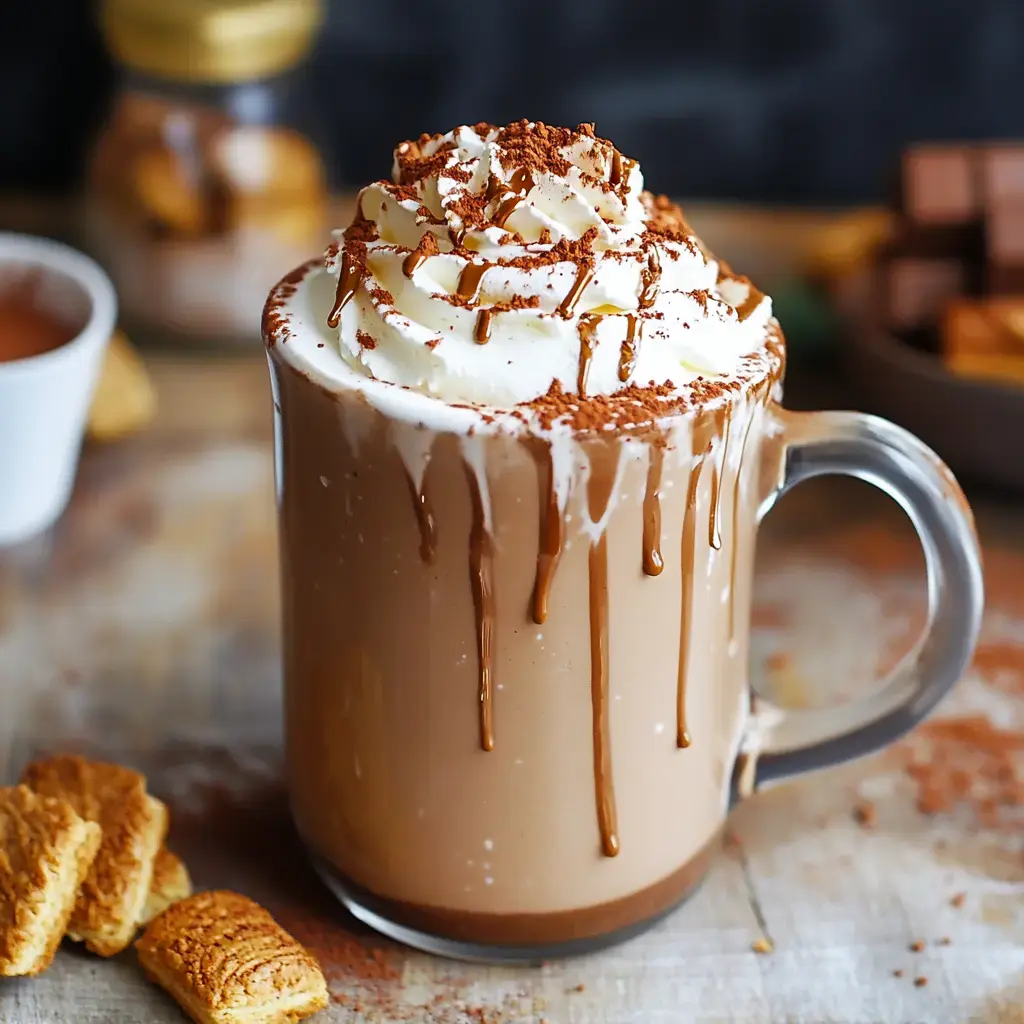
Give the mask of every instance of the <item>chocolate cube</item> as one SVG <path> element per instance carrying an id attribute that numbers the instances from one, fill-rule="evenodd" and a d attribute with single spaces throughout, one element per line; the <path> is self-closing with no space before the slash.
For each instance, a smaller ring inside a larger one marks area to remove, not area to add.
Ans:
<path id="1" fill-rule="evenodd" d="M 886 300 L 888 326 L 897 331 L 912 331 L 937 325 L 947 302 L 964 293 L 966 278 L 963 262 L 953 259 L 928 259 L 897 256 L 891 259 L 887 267 Z"/>
<path id="2" fill-rule="evenodd" d="M 987 210 L 1011 204 L 1019 205 L 1024 203 L 1024 145 L 1008 144 L 989 146 L 979 152 L 979 159 L 984 203 Z"/>
<path id="3" fill-rule="evenodd" d="M 902 198 L 903 212 L 911 221 L 923 226 L 940 226 L 963 225 L 979 218 L 981 205 L 976 172 L 977 152 L 969 146 L 948 144 L 915 145 L 904 152 L 902 170 Z"/>
<path id="4" fill-rule="evenodd" d="M 986 219 L 986 287 L 991 293 L 999 295 L 1024 295 L 1024 195 L 1019 200 L 991 204 Z"/>

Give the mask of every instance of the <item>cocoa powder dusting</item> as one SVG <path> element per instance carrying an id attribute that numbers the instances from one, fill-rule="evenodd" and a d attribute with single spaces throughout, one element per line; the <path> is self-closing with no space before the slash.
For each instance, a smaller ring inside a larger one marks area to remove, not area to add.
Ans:
<path id="1" fill-rule="evenodd" d="M 529 296 L 514 295 L 509 299 L 487 304 L 487 308 L 500 312 L 537 308 L 540 304 L 540 299 L 537 295 Z M 453 306 L 468 309 L 476 309 L 479 305 L 479 300 L 453 293 L 433 293 L 432 298 L 447 302 Z"/>
<path id="2" fill-rule="evenodd" d="M 659 385 L 652 381 L 644 387 L 631 384 L 610 395 L 589 395 L 584 397 L 564 391 L 559 381 L 555 381 L 545 394 L 518 407 L 533 410 L 544 429 L 549 429 L 556 420 L 564 419 L 572 429 L 580 433 L 593 433 L 611 428 L 623 430 L 654 425 L 658 420 L 677 414 L 689 406 L 686 399 L 678 393 L 673 383 L 669 381 Z"/>
<path id="3" fill-rule="evenodd" d="M 398 147 L 395 154 L 398 173 L 398 185 L 410 185 L 430 177 L 438 176 L 444 169 L 450 154 L 455 148 L 451 141 L 444 142 L 433 155 L 427 157 L 421 156 L 421 145 L 425 144 L 421 139 L 421 144 L 412 145 L 404 143 Z"/>
<path id="4" fill-rule="evenodd" d="M 578 142 L 581 137 L 595 138 L 592 124 L 581 124 L 574 130 L 521 119 L 500 129 L 495 140 L 499 150 L 499 159 L 505 169 L 518 168 L 528 171 L 546 172 L 562 178 L 569 173 L 571 162 L 562 151 Z"/>
<path id="5" fill-rule="evenodd" d="M 376 348 L 377 342 L 371 335 L 364 331 L 356 329 L 356 339 L 362 348 L 371 350 Z"/>
<path id="6" fill-rule="evenodd" d="M 693 240 L 693 233 L 680 207 L 665 195 L 655 195 L 646 191 L 641 194 L 641 201 L 645 207 L 647 229 L 644 236 L 646 242 L 663 241 L 671 241 L 685 245 L 692 252 L 696 252 L 696 244 Z"/>

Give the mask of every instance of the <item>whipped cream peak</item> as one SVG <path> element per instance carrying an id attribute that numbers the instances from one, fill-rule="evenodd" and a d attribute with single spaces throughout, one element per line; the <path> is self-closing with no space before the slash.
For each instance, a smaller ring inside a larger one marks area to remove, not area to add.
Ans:
<path id="1" fill-rule="evenodd" d="M 338 278 L 337 300 L 327 322 L 338 329 L 340 354 L 351 367 L 369 376 L 451 401 L 506 408 L 538 398 L 553 388 L 582 395 L 612 394 L 633 384 L 683 387 L 696 378 L 730 374 L 745 357 L 766 345 L 771 301 L 704 250 L 676 204 L 646 192 L 640 167 L 583 124 L 572 130 L 521 120 L 502 128 L 484 123 L 401 143 L 394 153 L 393 178 L 372 183 L 361 191 L 354 220 L 327 252 L 326 266 Z"/>

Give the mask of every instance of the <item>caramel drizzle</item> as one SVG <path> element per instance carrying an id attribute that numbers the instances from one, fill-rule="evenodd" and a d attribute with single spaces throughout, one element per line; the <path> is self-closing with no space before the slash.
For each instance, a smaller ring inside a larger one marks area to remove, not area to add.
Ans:
<path id="1" fill-rule="evenodd" d="M 403 259 L 402 269 L 403 273 L 407 278 L 411 279 L 416 269 L 429 258 L 428 254 L 421 249 L 414 249 Z"/>
<path id="2" fill-rule="evenodd" d="M 730 649 L 735 637 L 735 621 L 737 578 L 737 559 L 740 540 L 741 487 L 746 450 L 754 418 L 755 407 L 752 401 L 750 414 L 741 440 L 740 457 L 733 487 L 733 504 L 732 515 L 730 571 L 729 622 L 729 639 Z"/>
<path id="3" fill-rule="evenodd" d="M 693 594 L 693 583 L 696 537 L 697 491 L 707 451 L 700 446 L 700 441 L 695 433 L 693 447 L 694 462 L 689 473 L 682 537 L 681 560 L 681 581 L 682 587 L 679 653 L 677 672 L 677 748 L 687 748 L 692 743 L 687 727 L 686 704 L 686 687 Z"/>
<path id="4" fill-rule="evenodd" d="M 466 470 L 472 504 L 472 524 L 470 536 L 470 572 L 475 611 L 479 667 L 479 684 L 478 688 L 480 745 L 484 751 L 491 751 L 495 747 L 493 717 L 493 640 L 495 616 L 493 590 L 493 543 L 485 522 L 480 485 L 473 470 L 467 464 Z"/>
<path id="5" fill-rule="evenodd" d="M 722 487 L 726 471 L 729 443 L 731 408 L 727 406 L 716 418 L 716 428 L 721 437 L 721 453 L 718 459 L 713 462 L 712 469 L 711 499 L 709 519 L 708 536 L 709 545 L 718 552 L 722 546 L 721 523 L 721 505 Z"/>
<path id="6" fill-rule="evenodd" d="M 491 324 L 495 314 L 495 310 L 490 308 L 485 308 L 478 311 L 477 317 L 474 329 L 474 338 L 477 343 L 481 345 L 489 343 L 490 337 Z"/>
<path id="7" fill-rule="evenodd" d="M 535 456 L 538 476 L 539 524 L 538 552 L 532 606 L 534 623 L 544 624 L 548 618 L 550 588 L 561 557 L 564 543 L 564 524 L 555 487 L 553 455 L 551 444 L 541 444 L 543 451 Z"/>
<path id="8" fill-rule="evenodd" d="M 626 314 L 627 327 L 626 334 L 621 346 L 620 353 L 618 375 L 620 382 L 625 383 L 633 373 L 638 358 L 637 319 L 635 314 Z"/>
<path id="9" fill-rule="evenodd" d="M 479 298 L 483 278 L 487 270 L 491 268 L 494 264 L 484 262 L 480 263 L 466 263 L 461 272 L 456 287 L 457 294 L 468 301 L 476 302 Z M 474 339 L 479 344 L 486 344 L 490 339 L 490 333 L 491 323 L 495 314 L 494 309 L 479 309 L 474 329 Z"/>
<path id="10" fill-rule="evenodd" d="M 643 569 L 647 576 L 659 576 L 663 570 L 664 563 L 661 551 L 661 519 L 660 488 L 665 450 L 663 444 L 652 444 L 650 448 L 650 459 L 643 502 Z"/>
<path id="11" fill-rule="evenodd" d="M 494 226 L 504 228 L 506 221 L 534 187 L 535 183 L 529 171 L 521 168 L 514 171 L 507 186 L 499 187 L 501 191 L 509 191 L 513 194 L 504 199 L 498 207 L 493 217 Z"/>
<path id="12" fill-rule="evenodd" d="M 486 262 L 480 263 L 467 262 L 460 274 L 455 291 L 460 297 L 475 303 L 479 297 L 482 282 L 485 272 L 494 265 Z"/>
<path id="13" fill-rule="evenodd" d="M 418 489 L 411 474 L 407 471 L 407 478 L 420 533 L 420 557 L 424 564 L 434 564 L 436 551 L 436 524 L 432 504 L 426 491 L 425 481 Z"/>
<path id="14" fill-rule="evenodd" d="M 618 150 L 613 148 L 612 153 L 610 171 L 608 181 L 613 188 L 618 186 L 621 183 L 623 174 L 623 166 L 622 155 Z"/>
<path id="15" fill-rule="evenodd" d="M 616 856 L 620 849 L 612 768 L 609 708 L 608 562 L 606 532 L 602 532 L 600 539 L 589 547 L 589 595 L 594 779 L 597 816 L 603 854 L 608 857 Z M 590 518 L 595 523 L 602 520 L 607 509 L 616 475 L 613 468 L 605 465 L 605 472 L 592 472 L 588 485 L 588 499 Z M 614 443 L 593 449 L 590 456 L 593 461 L 600 451 L 599 459 L 617 458 L 619 454 Z"/>
<path id="16" fill-rule="evenodd" d="M 638 308 L 645 309 L 651 307 L 655 302 L 659 292 L 662 271 L 660 261 L 660 256 L 656 245 L 651 245 L 648 250 L 647 263 L 641 270 L 641 290 L 638 300 Z"/>
<path id="17" fill-rule="evenodd" d="M 361 282 L 365 269 L 364 262 L 355 260 L 348 251 L 342 253 L 342 261 L 334 304 L 327 318 L 328 327 L 335 328 L 339 326 L 341 313 L 345 306 L 353 297 Z"/>
<path id="18" fill-rule="evenodd" d="M 566 319 L 571 317 L 585 289 L 593 279 L 595 272 L 594 267 L 583 265 L 578 265 L 575 279 L 569 291 L 556 310 L 557 314 Z"/>
<path id="19" fill-rule="evenodd" d="M 580 341 L 580 350 L 577 380 L 577 392 L 580 397 L 584 396 L 591 363 L 596 342 L 596 330 L 598 325 L 603 318 L 601 314 L 588 314 L 581 315 L 578 326 L 578 334 Z"/>

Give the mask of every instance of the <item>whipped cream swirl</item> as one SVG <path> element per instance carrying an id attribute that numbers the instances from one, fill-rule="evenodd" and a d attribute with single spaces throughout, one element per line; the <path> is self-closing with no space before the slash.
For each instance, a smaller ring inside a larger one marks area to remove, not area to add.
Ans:
<path id="1" fill-rule="evenodd" d="M 357 372 L 444 399 L 505 409 L 538 397 L 556 386 L 568 393 L 612 395 L 629 384 L 671 383 L 680 388 L 695 378 L 730 375 L 745 356 L 764 347 L 772 302 L 708 254 L 673 203 L 644 191 L 641 169 L 585 124 L 572 131 L 523 120 L 503 128 L 479 124 L 401 144 L 395 153 L 392 181 L 378 181 L 361 190 L 355 221 L 327 252 L 327 270 L 338 277 L 337 301 L 328 323 L 337 326 L 341 356 Z"/>

